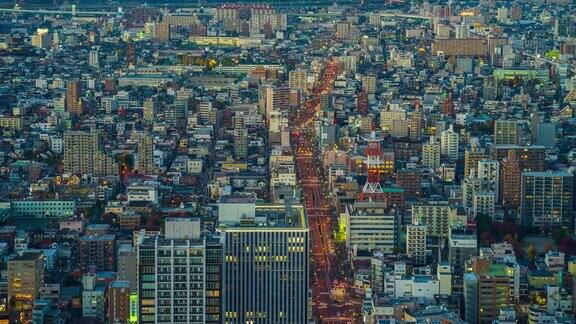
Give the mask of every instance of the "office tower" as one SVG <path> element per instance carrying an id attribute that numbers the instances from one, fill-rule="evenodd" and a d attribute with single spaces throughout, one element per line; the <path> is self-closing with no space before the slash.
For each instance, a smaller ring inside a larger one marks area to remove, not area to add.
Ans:
<path id="1" fill-rule="evenodd" d="M 296 69 L 289 72 L 289 84 L 290 88 L 295 89 L 302 90 L 300 91 L 306 92 L 307 90 L 307 74 L 306 70 L 302 69 Z"/>
<path id="2" fill-rule="evenodd" d="M 84 112 L 84 109 L 82 99 L 81 100 L 82 89 L 81 80 L 76 80 L 68 83 L 66 93 L 66 107 L 67 111 L 73 114 L 80 115 Z"/>
<path id="3" fill-rule="evenodd" d="M 427 227 L 426 225 L 408 224 L 406 227 L 406 254 L 413 259 L 415 265 L 422 265 L 426 264 L 426 247 Z"/>
<path id="4" fill-rule="evenodd" d="M 122 323 L 128 323 L 130 314 L 130 281 L 116 280 L 111 282 L 108 290 L 108 311 L 107 315 L 109 324 Z"/>
<path id="5" fill-rule="evenodd" d="M 205 322 L 216 324 L 221 323 L 222 315 L 222 278 L 223 258 L 222 243 L 220 245 L 219 236 L 206 238 L 206 268 L 205 275 L 206 273 L 205 287 L 206 291 L 205 304 Z"/>
<path id="6" fill-rule="evenodd" d="M 467 272 L 464 276 L 465 321 L 468 323 L 483 323 L 490 322 L 497 318 L 501 308 L 512 306 L 514 297 L 514 276 L 510 277 L 503 265 L 494 263 L 486 259 L 474 259 L 471 263 L 471 272 Z"/>
<path id="7" fill-rule="evenodd" d="M 452 124 L 448 129 L 442 132 L 441 139 L 441 153 L 450 161 L 456 161 L 458 158 L 459 136 L 458 134 L 454 132 Z"/>
<path id="8" fill-rule="evenodd" d="M 99 67 L 99 54 L 98 50 L 93 50 L 89 52 L 89 65 L 93 67 Z"/>
<path id="9" fill-rule="evenodd" d="M 248 149 L 247 144 L 248 138 L 248 134 L 247 130 L 245 126 L 245 120 L 243 112 L 237 112 L 233 119 L 234 135 L 234 152 L 236 159 L 241 160 L 246 158 Z"/>
<path id="10" fill-rule="evenodd" d="M 226 226 L 219 229 L 223 238 L 224 265 L 223 270 L 223 321 L 230 323 L 263 322 L 276 323 L 306 323 L 309 317 L 308 304 L 309 278 L 309 252 L 308 229 L 305 212 L 303 206 L 293 206 L 260 204 L 256 205 L 253 198 L 229 196 L 221 198 L 219 206 L 219 223 Z"/>
<path id="11" fill-rule="evenodd" d="M 45 258 L 41 252 L 27 252 L 22 255 L 20 255 L 8 260 L 7 265 L 8 295 L 8 305 L 9 309 L 31 314 L 34 304 L 40 293 L 40 287 L 44 284 Z"/>
<path id="12" fill-rule="evenodd" d="M 501 165 L 501 186 L 500 184 L 502 206 L 514 209 L 520 206 L 521 175 L 522 171 L 519 164 L 515 151 L 510 151 L 508 157 L 503 159 Z"/>
<path id="13" fill-rule="evenodd" d="M 416 223 L 427 226 L 427 235 L 435 237 L 442 237 L 447 238 L 448 236 L 451 220 L 455 218 L 455 209 L 448 202 L 442 201 L 432 201 L 430 202 L 412 204 L 412 217 L 413 223 Z"/>
<path id="14" fill-rule="evenodd" d="M 361 80 L 362 90 L 366 92 L 367 94 L 372 95 L 376 93 L 377 82 L 376 77 L 375 75 L 365 75 L 361 77 Z"/>
<path id="15" fill-rule="evenodd" d="M 424 120 L 423 117 L 423 113 L 419 106 L 418 105 L 412 113 L 410 119 L 410 133 L 409 131 L 411 141 L 420 141 L 421 137 L 423 124 Z"/>
<path id="16" fill-rule="evenodd" d="M 117 256 L 117 279 L 120 281 L 125 281 L 129 282 L 129 288 L 131 293 L 137 292 L 137 269 L 136 260 L 137 260 L 135 248 L 130 244 L 122 244 L 118 247 Z"/>
<path id="17" fill-rule="evenodd" d="M 64 172 L 68 173 L 83 174 L 91 174 L 97 176 L 117 174 L 117 167 L 115 161 L 110 157 L 106 155 L 101 151 L 98 133 L 92 132 L 69 131 L 64 134 L 64 147 L 63 145 L 64 156 L 63 160 Z"/>
<path id="18" fill-rule="evenodd" d="M 520 135 L 520 130 L 517 121 L 513 120 L 496 120 L 494 126 L 494 141 L 495 145 L 515 145 L 519 143 Z"/>
<path id="19" fill-rule="evenodd" d="M 115 271 L 116 267 L 116 255 L 115 246 L 116 240 L 115 235 L 109 234 L 100 234 L 98 235 L 87 235 L 80 237 L 79 248 L 79 267 L 81 271 L 86 272 L 91 267 L 95 267 L 97 271 Z"/>
<path id="20" fill-rule="evenodd" d="M 573 192 L 574 186 L 572 174 L 562 171 L 550 172 L 522 172 L 521 188 L 521 225 L 541 228 L 556 227 L 563 227 L 571 231 L 574 229 L 573 208 Z"/>
<path id="21" fill-rule="evenodd" d="M 206 240 L 200 237 L 200 219 L 177 218 L 179 219 L 167 219 L 164 235 L 158 235 L 143 237 L 138 249 L 138 281 L 139 311 L 140 323 L 205 323 L 206 274 Z"/>
<path id="22" fill-rule="evenodd" d="M 500 165 L 498 161 L 492 160 L 482 160 L 478 161 L 477 174 L 476 172 L 478 178 L 488 183 L 487 186 L 489 191 L 493 191 L 496 202 L 499 202 L 500 170 Z"/>
<path id="23" fill-rule="evenodd" d="M 157 113 L 157 104 L 156 99 L 151 97 L 152 98 L 148 98 L 144 101 L 143 108 L 143 117 L 145 121 L 149 123 L 153 123 L 155 121 Z"/>
<path id="24" fill-rule="evenodd" d="M 440 166 L 441 154 L 441 145 L 437 141 L 435 137 L 431 135 L 430 141 L 422 146 L 422 165 L 431 169 L 435 169 Z"/>
<path id="25" fill-rule="evenodd" d="M 476 169 L 479 161 L 488 158 L 488 154 L 486 153 L 485 149 L 481 147 L 476 138 L 472 138 L 471 141 L 471 147 L 465 151 L 464 162 L 464 176 L 467 177 L 470 175 L 472 169 Z"/>
<path id="26" fill-rule="evenodd" d="M 107 299 L 106 292 L 106 285 L 102 282 L 98 282 L 96 275 L 92 273 L 82 276 L 82 316 L 86 318 L 91 318 L 103 321 L 105 317 L 107 309 L 106 305 Z"/>
<path id="27" fill-rule="evenodd" d="M 379 250 L 385 253 L 394 253 L 397 235 L 396 222 L 397 217 L 396 212 L 387 208 L 387 204 L 382 201 L 356 201 L 355 203 L 346 206 L 346 244 L 350 248 L 359 256 L 370 256 L 373 250 Z"/>
<path id="28" fill-rule="evenodd" d="M 154 141 L 152 137 L 148 135 L 145 135 L 140 138 L 138 145 L 138 172 L 145 174 L 154 174 L 158 173 L 158 168 L 154 161 Z"/>

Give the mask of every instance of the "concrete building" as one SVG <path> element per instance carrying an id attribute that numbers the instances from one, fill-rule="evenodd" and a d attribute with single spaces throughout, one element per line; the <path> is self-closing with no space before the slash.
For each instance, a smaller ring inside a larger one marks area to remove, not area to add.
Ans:
<path id="1" fill-rule="evenodd" d="M 28 252 L 8 260 L 7 265 L 7 270 L 8 290 L 7 294 L 9 309 L 26 313 L 32 315 L 32 309 L 36 300 L 39 296 L 40 288 L 44 283 L 45 269 L 45 259 L 41 252 Z"/>
<path id="2" fill-rule="evenodd" d="M 441 137 L 441 151 L 442 155 L 446 157 L 451 162 L 458 160 L 459 136 L 454 130 L 451 124 L 448 129 L 442 132 Z"/>
<path id="3" fill-rule="evenodd" d="M 223 250 L 224 257 L 223 278 L 223 320 L 230 323 L 260 322 L 293 322 L 304 323 L 308 320 L 309 266 L 309 253 L 308 230 L 305 213 L 303 206 L 265 205 L 252 205 L 250 214 L 239 215 L 236 222 L 227 221 L 228 225 L 219 229 L 224 243 Z M 268 291 L 284 292 L 280 294 L 272 294 Z"/>
<path id="4" fill-rule="evenodd" d="M 112 175 L 118 173 L 117 166 L 113 159 L 102 152 L 98 133 L 92 132 L 88 133 L 79 131 L 69 131 L 64 134 L 64 158 L 63 162 L 64 168 L 64 172 L 70 173 L 87 174 L 91 174 L 97 176 Z"/>
<path id="5" fill-rule="evenodd" d="M 154 161 L 154 141 L 151 136 L 145 135 L 140 138 L 138 145 L 138 171 L 141 173 L 150 175 L 158 173 L 158 167 Z"/>
<path id="6" fill-rule="evenodd" d="M 95 267 L 99 271 L 115 271 L 116 267 L 115 235 L 107 234 L 103 235 L 97 235 L 83 236 L 80 238 L 79 249 L 79 266 L 82 272 L 86 272 L 91 267 Z"/>
<path id="7" fill-rule="evenodd" d="M 563 227 L 572 232 L 574 226 L 573 203 L 574 181 L 572 174 L 560 171 L 554 172 L 551 171 L 547 172 L 522 172 L 521 197 L 521 221 L 524 226 L 543 227 Z"/>
<path id="8" fill-rule="evenodd" d="M 378 201 L 357 201 L 355 204 L 346 206 L 346 217 L 347 221 L 346 228 L 346 242 L 348 247 L 355 251 L 356 256 L 364 255 L 369 256 L 373 250 L 379 250 L 385 253 L 394 253 L 396 248 L 395 244 L 397 236 L 397 214 L 393 211 L 389 211 L 386 207 L 386 203 Z"/>
<path id="9" fill-rule="evenodd" d="M 515 145 L 519 144 L 520 135 L 520 131 L 517 120 L 496 120 L 494 126 L 494 143 L 497 145 Z"/>
<path id="10" fill-rule="evenodd" d="M 451 205 L 444 201 L 439 202 L 417 203 L 412 205 L 412 221 L 419 224 L 426 225 L 428 229 L 428 235 L 435 237 L 443 237 L 447 238 L 452 221 L 455 219 L 455 210 Z"/>
<path id="11" fill-rule="evenodd" d="M 427 235 L 427 226 L 425 225 L 410 224 L 406 226 L 406 254 L 412 258 L 417 265 L 422 265 L 426 263 L 426 251 L 427 247 L 426 243 Z"/>
<path id="12" fill-rule="evenodd" d="M 108 291 L 108 310 L 107 315 L 109 324 L 124 323 L 128 323 L 130 319 L 130 297 L 131 293 L 130 288 L 130 281 L 114 280 L 116 281 L 111 282 Z"/>

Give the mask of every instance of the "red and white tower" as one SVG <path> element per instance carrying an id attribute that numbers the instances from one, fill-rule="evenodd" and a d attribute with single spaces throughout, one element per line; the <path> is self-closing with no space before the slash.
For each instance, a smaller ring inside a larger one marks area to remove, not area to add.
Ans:
<path id="1" fill-rule="evenodd" d="M 359 200 L 383 200 L 383 191 L 380 182 L 380 175 L 384 167 L 383 158 L 383 153 L 380 145 L 381 137 L 377 136 L 375 132 L 372 132 L 370 136 L 366 138 L 367 144 L 365 151 L 365 159 L 364 163 L 367 171 L 367 180 L 359 196 Z"/>

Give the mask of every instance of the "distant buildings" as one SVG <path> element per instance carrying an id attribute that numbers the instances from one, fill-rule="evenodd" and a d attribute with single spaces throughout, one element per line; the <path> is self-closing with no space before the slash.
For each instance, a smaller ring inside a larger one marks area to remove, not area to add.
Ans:
<path id="1" fill-rule="evenodd" d="M 69 131 L 64 134 L 64 172 L 83 174 L 91 174 L 98 176 L 108 175 L 117 173 L 117 167 L 115 162 L 101 151 L 101 147 L 98 133 L 93 132 L 89 133 L 76 131 Z"/>

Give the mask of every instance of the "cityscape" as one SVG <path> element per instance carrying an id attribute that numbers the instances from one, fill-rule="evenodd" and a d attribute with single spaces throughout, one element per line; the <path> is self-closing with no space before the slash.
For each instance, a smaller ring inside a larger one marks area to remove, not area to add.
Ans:
<path id="1" fill-rule="evenodd" d="M 0 323 L 66 324 L 85 323 L 243 323 L 396 324 L 400 323 L 477 324 L 576 324 L 576 3 L 572 0 L 177 0 L 0 0 Z"/>

